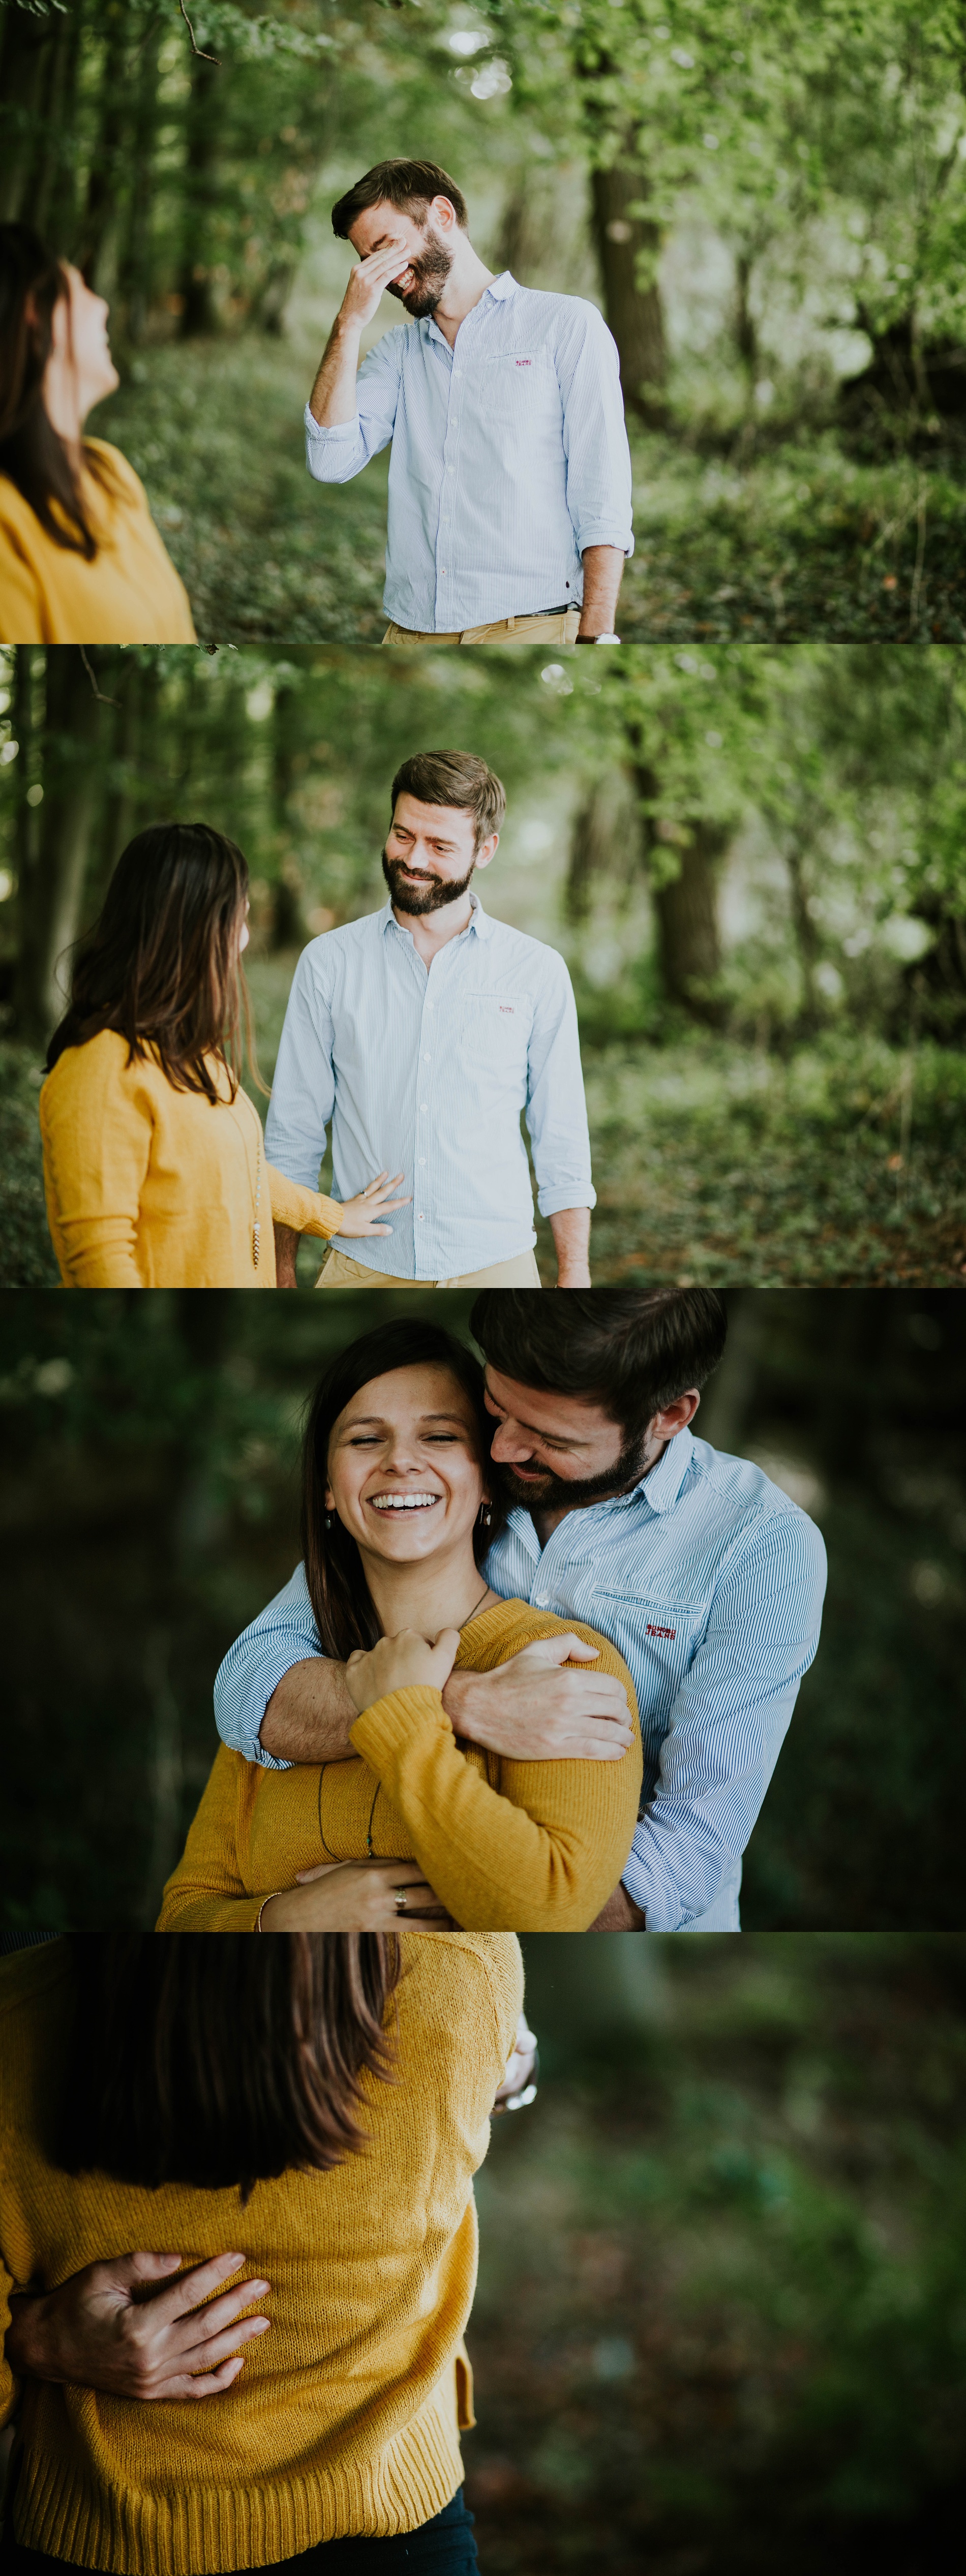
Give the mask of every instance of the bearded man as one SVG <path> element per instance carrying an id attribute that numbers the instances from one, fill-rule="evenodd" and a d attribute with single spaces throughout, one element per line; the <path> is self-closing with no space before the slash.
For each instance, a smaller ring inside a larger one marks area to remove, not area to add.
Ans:
<path id="1" fill-rule="evenodd" d="M 506 801 L 500 780 L 474 755 L 442 750 L 406 760 L 392 782 L 392 823 L 381 859 L 389 897 L 380 911 L 315 938 L 299 959 L 288 1004 L 266 1127 L 266 1153 L 287 1178 L 317 1178 L 332 1118 L 333 1195 L 341 1202 L 392 1179 L 406 1193 L 392 1208 L 393 1222 L 350 1244 L 333 1239 L 317 1282 L 320 1287 L 539 1286 L 530 1176 L 519 1120 L 525 1111 L 541 1212 L 551 1223 L 559 1285 L 589 1286 L 590 1152 L 574 998 L 566 964 L 554 949 L 485 914 L 473 879 L 495 856 Z M 295 1287 L 298 1237 L 289 1227 L 275 1228 L 278 1285 Z"/>
<path id="2" fill-rule="evenodd" d="M 377 164 L 338 201 L 331 216 L 336 236 L 348 239 L 358 254 L 305 413 L 308 469 L 321 483 L 346 483 L 391 442 L 385 604 L 390 621 L 385 643 L 617 643 L 614 622 L 624 561 L 633 551 L 630 466 L 616 346 L 597 308 L 585 299 L 522 288 L 507 270 L 494 277 L 469 242 L 466 200 L 445 171 L 430 162 L 395 160 Z M 401 303 L 408 321 L 383 335 L 359 366 L 361 335 L 376 313 L 384 289 Z"/>

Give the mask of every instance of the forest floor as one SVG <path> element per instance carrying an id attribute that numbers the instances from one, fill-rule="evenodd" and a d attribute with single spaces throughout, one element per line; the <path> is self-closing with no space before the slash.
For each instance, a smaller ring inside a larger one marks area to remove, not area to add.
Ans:
<path id="1" fill-rule="evenodd" d="M 467 2499 L 477 2517 L 481 2561 L 494 2576 L 707 2576 L 804 2576 L 819 2563 L 839 2576 L 920 2576 L 946 2562 L 940 2527 L 929 2537 L 930 2501 L 956 2478 L 956 2400 L 942 2354 L 953 2323 L 962 2167 L 955 2136 L 966 2072 L 953 1945 L 746 1939 L 737 1964 L 724 1943 L 654 1942 L 639 1972 L 638 2030 L 627 2023 L 633 1963 L 622 1963 L 620 2000 L 610 1976 L 577 1960 L 576 1991 L 554 1991 L 547 1942 L 526 1942 L 529 2016 L 541 2037 L 545 2074 L 533 2109 L 497 2125 L 479 2185 L 481 2279 L 467 2338 L 475 2372 L 478 2430 L 466 2439 Z"/>
<path id="2" fill-rule="evenodd" d="M 834 428 L 787 435 L 740 434 L 716 456 L 690 432 L 633 434 L 637 550 L 627 569 L 619 616 L 624 639 L 786 641 L 809 636 L 841 641 L 961 641 L 966 635 L 966 489 L 947 458 L 863 461 L 848 453 Z M 149 348 L 132 361 L 120 392 L 98 410 L 91 428 L 120 444 L 145 481 L 156 517 L 190 594 L 202 640 L 377 643 L 382 635 L 387 456 L 343 488 L 312 483 L 304 465 L 302 414 L 318 351 L 299 341 L 252 336 Z"/>
<path id="3" fill-rule="evenodd" d="M 966 1178 L 960 1144 L 966 1107 L 966 1062 L 950 1049 L 919 1048 L 910 1098 L 907 1057 L 876 1040 L 830 1040 L 783 1061 L 723 1037 L 692 1037 L 663 1047 L 626 1041 L 583 1050 L 598 1205 L 593 1222 L 593 1272 L 598 1283 L 632 1278 L 713 1284 L 959 1287 L 966 1283 Z M 8 1041 L 0 1045 L 0 1151 L 7 1186 L 0 1286 L 43 1286 L 57 1279 L 45 1221 L 37 1115 L 40 1068 L 34 1055 Z M 271 1072 L 296 955 L 254 961 L 250 974 L 263 1071 Z M 545 1285 L 555 1277 L 551 1229 L 538 1219 L 538 1257 Z M 310 1286 L 318 1271 L 318 1248 L 306 1238 L 300 1257 L 300 1281 Z"/>

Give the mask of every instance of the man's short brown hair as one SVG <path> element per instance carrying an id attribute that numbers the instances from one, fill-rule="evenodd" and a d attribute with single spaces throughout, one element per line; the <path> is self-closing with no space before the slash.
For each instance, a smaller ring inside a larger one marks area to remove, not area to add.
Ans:
<path id="1" fill-rule="evenodd" d="M 473 814 L 475 848 L 500 827 L 507 806 L 503 785 L 479 757 L 455 749 L 416 754 L 401 765 L 392 782 L 391 793 L 393 812 L 399 795 L 407 792 L 424 804 L 460 808 Z"/>
<path id="2" fill-rule="evenodd" d="M 461 191 L 441 167 L 427 161 L 398 159 L 384 161 L 374 166 L 341 197 L 332 210 L 332 229 L 338 238 L 347 239 L 360 214 L 382 203 L 390 204 L 398 211 L 412 214 L 422 223 L 430 203 L 437 196 L 446 197 L 452 205 L 458 225 L 466 232 L 468 225 L 468 209 Z"/>

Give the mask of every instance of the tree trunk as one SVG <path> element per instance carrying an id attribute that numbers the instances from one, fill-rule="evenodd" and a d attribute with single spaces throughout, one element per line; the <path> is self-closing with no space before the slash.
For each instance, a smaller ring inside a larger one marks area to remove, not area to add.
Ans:
<path id="1" fill-rule="evenodd" d="M 118 221 L 118 198 L 126 161 L 136 164 L 130 151 L 128 95 L 128 47 L 131 13 L 127 0 L 101 0 L 104 41 L 97 140 L 89 174 L 78 261 L 87 283 L 101 292 L 108 240 Z"/>
<path id="2" fill-rule="evenodd" d="M 212 229 L 217 196 L 216 136 L 220 99 L 217 88 L 220 76 L 215 65 L 192 57 L 191 88 L 186 127 L 186 151 L 183 194 L 183 248 L 179 287 L 182 300 L 180 332 L 184 338 L 214 333 L 217 323 L 211 275 Z"/>
<path id="3" fill-rule="evenodd" d="M 76 113 L 78 73 L 82 36 L 83 0 L 78 0 L 68 19 L 58 21 L 47 62 L 47 75 L 40 128 L 23 215 L 45 237 L 49 232 L 54 253 L 69 255 L 73 247 L 76 188 Z"/>
<path id="4" fill-rule="evenodd" d="M 791 891 L 791 909 L 802 978 L 802 1007 L 800 1025 L 804 1034 L 816 1027 L 819 1016 L 818 999 L 815 975 L 819 944 L 810 912 L 802 848 L 798 841 L 792 840 L 784 846 Z"/>
<path id="5" fill-rule="evenodd" d="M 150 789 L 144 774 L 145 759 L 157 740 L 161 674 L 154 653 L 147 661 L 136 661 L 126 654 L 119 669 L 112 673 L 110 688 L 118 692 L 119 703 L 113 715 L 114 739 L 110 751 L 111 783 L 107 795 L 97 857 L 88 879 L 91 900 L 100 905 L 120 855 L 131 837 L 145 821 L 157 819 L 151 808 Z"/>
<path id="6" fill-rule="evenodd" d="M 680 824 L 681 840 L 676 842 L 679 871 L 670 881 L 652 886 L 658 937 L 658 953 L 663 986 L 667 997 L 685 1008 L 690 1016 L 712 1027 L 722 1024 L 723 1006 L 712 989 L 720 970 L 721 958 L 717 916 L 716 865 L 728 843 L 728 829 L 710 818 L 696 815 Z M 659 826 L 654 839 L 661 839 Z"/>
<path id="7" fill-rule="evenodd" d="M 6 6 L 0 31 L 0 147 L 0 221 L 15 220 L 22 212 L 36 151 L 37 125 L 49 55 L 55 41 L 55 22 L 30 16 L 25 10 Z"/>
<path id="8" fill-rule="evenodd" d="M 124 238 L 118 265 L 118 295 L 126 340 L 134 346 L 144 339 L 152 295 L 152 220 L 158 108 L 157 97 L 161 26 L 159 18 L 150 22 L 139 51 L 137 81 L 131 128 L 131 157 Z"/>
<path id="9" fill-rule="evenodd" d="M 15 821 L 15 867 L 22 906 L 23 890 L 28 883 L 36 845 L 37 827 L 35 811 L 27 801 L 27 791 L 35 781 L 34 704 L 34 682 L 31 668 L 34 648 L 22 645 L 15 648 L 13 699 L 13 732 L 19 747 L 17 776 L 19 795 Z"/>
<path id="10" fill-rule="evenodd" d="M 280 875 L 273 890 L 271 945 L 276 951 L 303 945 L 307 934 L 303 905 L 303 883 L 297 853 L 290 845 L 291 822 L 289 808 L 294 781 L 294 734 L 298 700 L 297 690 L 283 684 L 277 691 L 273 711 L 272 767 L 274 822 L 281 849 Z"/>
<path id="11" fill-rule="evenodd" d="M 745 373 L 750 399 L 758 376 L 759 357 L 756 326 L 749 299 L 753 262 L 748 252 L 740 252 L 736 262 L 735 316 L 735 337 L 737 349 Z"/>
<path id="12" fill-rule="evenodd" d="M 592 229 L 601 273 L 607 322 L 618 348 L 625 406 L 644 420 L 657 423 L 665 412 L 662 397 L 667 375 L 667 353 L 660 293 L 655 281 L 643 286 L 638 281 L 638 264 L 643 258 L 652 264 L 661 243 L 660 226 L 628 211 L 648 194 L 643 172 L 623 163 L 592 172 Z"/>
<path id="13" fill-rule="evenodd" d="M 38 846 L 20 890 L 20 948 L 13 1014 L 18 1033 L 34 1044 L 44 1044 L 66 1008 L 66 956 L 77 936 L 91 830 L 98 794 L 102 707 L 96 700 L 79 646 L 49 647 L 46 660 L 47 688 L 43 801 L 39 815 Z"/>
<path id="14" fill-rule="evenodd" d="M 593 907 L 596 882 L 604 880 L 609 889 L 630 884 L 640 865 L 638 839 L 625 771 L 617 767 L 593 782 L 575 814 L 572 828 L 565 898 L 567 918 L 576 924 L 587 919 Z"/>

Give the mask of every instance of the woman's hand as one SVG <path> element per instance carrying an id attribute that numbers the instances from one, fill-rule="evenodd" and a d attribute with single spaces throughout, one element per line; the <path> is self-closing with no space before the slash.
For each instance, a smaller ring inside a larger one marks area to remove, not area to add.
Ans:
<path id="1" fill-rule="evenodd" d="M 402 1172 L 391 1178 L 382 1170 L 364 1190 L 342 1205 L 339 1234 L 350 1237 L 384 1236 L 392 1233 L 392 1227 L 378 1220 L 411 1203 L 411 1197 L 396 1199 L 392 1194 L 404 1179 Z"/>
<path id="2" fill-rule="evenodd" d="M 269 2329 L 265 2316 L 240 2318 L 240 2312 L 269 2291 L 265 2279 L 248 2279 L 217 2297 L 211 2296 L 247 2260 L 243 2254 L 226 2253 L 183 2273 L 155 2296 L 144 2296 L 150 2284 L 170 2278 L 181 2257 L 140 2251 L 115 2260 L 91 2264 L 50 2292 L 13 2297 L 4 2354 L 17 2375 L 93 2388 L 140 2400 L 195 2400 L 227 2390 L 242 2370 L 244 2357 L 238 2347 Z"/>
<path id="3" fill-rule="evenodd" d="M 518 2018 L 516 2037 L 503 2081 L 497 2091 L 494 2102 L 494 2114 L 526 2106 L 535 2095 L 538 2048 L 536 2037 L 529 2029 L 525 2013 L 521 2013 Z"/>
<path id="4" fill-rule="evenodd" d="M 423 1929 L 452 1929 L 456 1926 L 415 1862 L 389 1859 L 368 1859 L 337 1864 L 325 1864 L 299 1873 L 296 1887 L 273 1896 L 261 1910 L 262 1931 L 352 1930 L 391 1931 L 407 1920 Z M 396 1903 L 400 1894 L 406 1903 Z"/>
<path id="5" fill-rule="evenodd" d="M 371 1651 L 355 1650 L 345 1665 L 346 1684 L 359 1715 L 378 1700 L 397 1691 L 417 1686 L 428 1686 L 441 1692 L 451 1674 L 459 1645 L 459 1629 L 449 1627 L 430 1640 L 413 1630 L 405 1629 L 395 1637 L 383 1637 Z"/>

